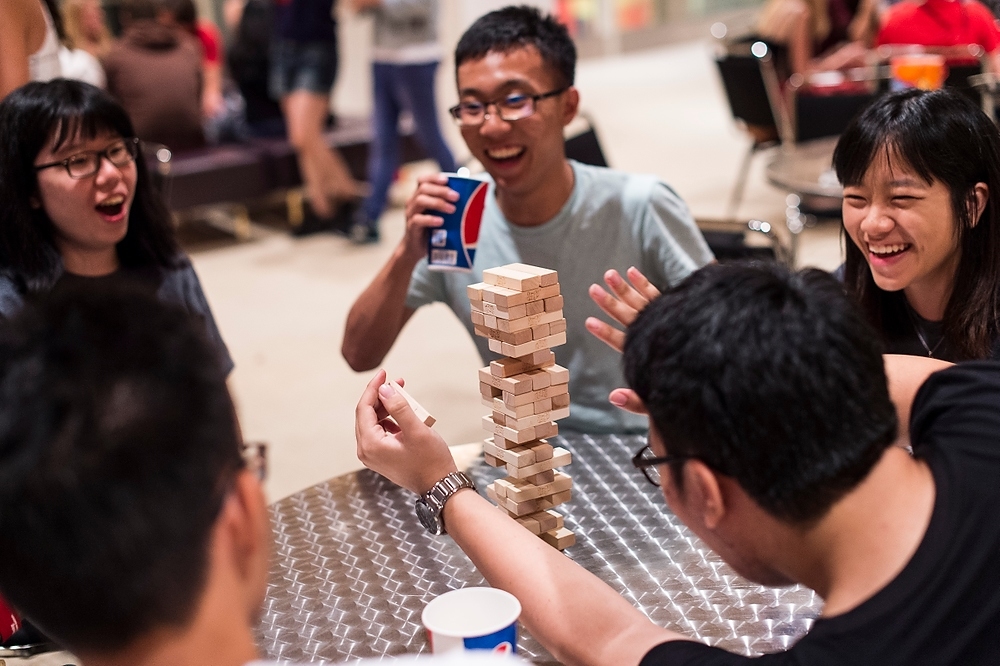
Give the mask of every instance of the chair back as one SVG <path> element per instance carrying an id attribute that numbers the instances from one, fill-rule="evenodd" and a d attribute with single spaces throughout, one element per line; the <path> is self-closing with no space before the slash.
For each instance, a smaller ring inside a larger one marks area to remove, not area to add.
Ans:
<path id="1" fill-rule="evenodd" d="M 724 43 L 715 59 L 733 117 L 745 124 L 757 143 L 763 143 L 766 139 L 790 141 L 794 138 L 781 96 L 773 49 L 763 41 L 743 39 L 735 42 Z"/>

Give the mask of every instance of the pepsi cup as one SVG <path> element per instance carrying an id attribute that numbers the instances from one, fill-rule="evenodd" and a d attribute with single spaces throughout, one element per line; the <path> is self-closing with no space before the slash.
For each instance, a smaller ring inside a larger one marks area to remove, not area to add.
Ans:
<path id="1" fill-rule="evenodd" d="M 422 622 L 426 629 L 433 654 L 481 650 L 503 654 L 516 654 L 517 634 L 517 620 L 521 611 L 520 603 L 514 596 L 502 590 L 485 587 L 471 587 L 448 592 L 431 601 L 422 612 Z"/>
<path id="2" fill-rule="evenodd" d="M 459 198 L 454 204 L 456 210 L 450 214 L 443 214 L 437 211 L 427 211 L 432 214 L 443 217 L 443 226 L 430 228 L 428 238 L 428 262 L 430 270 L 445 271 L 471 271 L 474 258 L 488 190 L 488 183 L 484 181 L 448 174 L 448 187 L 459 194 Z"/>

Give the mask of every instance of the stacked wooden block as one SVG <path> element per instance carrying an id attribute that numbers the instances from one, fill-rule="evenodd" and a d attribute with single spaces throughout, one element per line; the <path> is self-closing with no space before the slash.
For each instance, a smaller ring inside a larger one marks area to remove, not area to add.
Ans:
<path id="1" fill-rule="evenodd" d="M 568 370 L 556 364 L 552 347 L 566 343 L 566 324 L 562 311 L 563 303 L 556 271 L 522 264 L 512 264 L 484 272 L 484 282 L 468 286 L 475 334 L 489 338 L 490 349 L 505 356 L 479 371 L 482 401 L 493 413 L 483 418 L 483 427 L 494 436 L 484 443 L 485 460 L 492 466 L 505 468 L 508 476 L 489 485 L 487 491 L 493 501 L 526 528 L 560 550 L 575 544 L 574 533 L 563 526 L 563 517 L 551 509 L 571 499 L 571 477 L 555 469 L 571 463 L 571 455 L 566 449 L 551 446 L 545 438 L 559 434 L 556 420 L 569 416 Z"/>

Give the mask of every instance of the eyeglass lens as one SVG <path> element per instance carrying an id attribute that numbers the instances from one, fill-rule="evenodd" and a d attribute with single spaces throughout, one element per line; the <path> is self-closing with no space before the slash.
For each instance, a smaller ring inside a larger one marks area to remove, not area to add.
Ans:
<path id="1" fill-rule="evenodd" d="M 641 467 L 641 470 L 649 482 L 657 486 L 661 486 L 661 478 L 659 469 L 660 465 L 650 465 Z M 647 446 L 644 450 L 642 459 L 654 458 L 652 450 Z"/>
<path id="2" fill-rule="evenodd" d="M 76 178 L 83 178 L 99 172 L 101 158 L 106 157 L 115 167 L 124 167 L 135 159 L 136 147 L 134 142 L 121 141 L 110 146 L 103 151 L 95 151 L 77 154 L 68 158 L 66 164 L 70 176 Z"/>
<path id="3" fill-rule="evenodd" d="M 495 106 L 499 117 L 505 121 L 512 121 L 525 118 L 533 114 L 535 109 L 535 101 L 531 96 L 523 95 L 511 95 L 499 101 L 487 104 L 476 102 L 466 102 L 458 105 L 456 117 L 461 125 L 481 125 L 485 120 L 488 106 Z"/>

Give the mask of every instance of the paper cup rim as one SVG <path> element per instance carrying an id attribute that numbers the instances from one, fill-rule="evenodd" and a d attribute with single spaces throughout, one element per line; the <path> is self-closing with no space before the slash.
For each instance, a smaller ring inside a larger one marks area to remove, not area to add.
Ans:
<path id="1" fill-rule="evenodd" d="M 504 629 L 517 621 L 521 612 L 521 604 L 515 596 L 503 590 L 489 587 L 466 587 L 444 593 L 429 602 L 422 611 L 421 618 L 423 626 L 433 634 L 457 638 L 473 638 L 491 635 Z M 506 603 L 509 607 L 494 624 L 487 625 L 473 633 L 452 631 L 435 627 L 433 615 L 442 604 L 449 603 L 459 597 L 478 597 L 485 599 L 492 597 L 491 603 Z M 431 622 L 427 621 L 430 614 Z"/>

